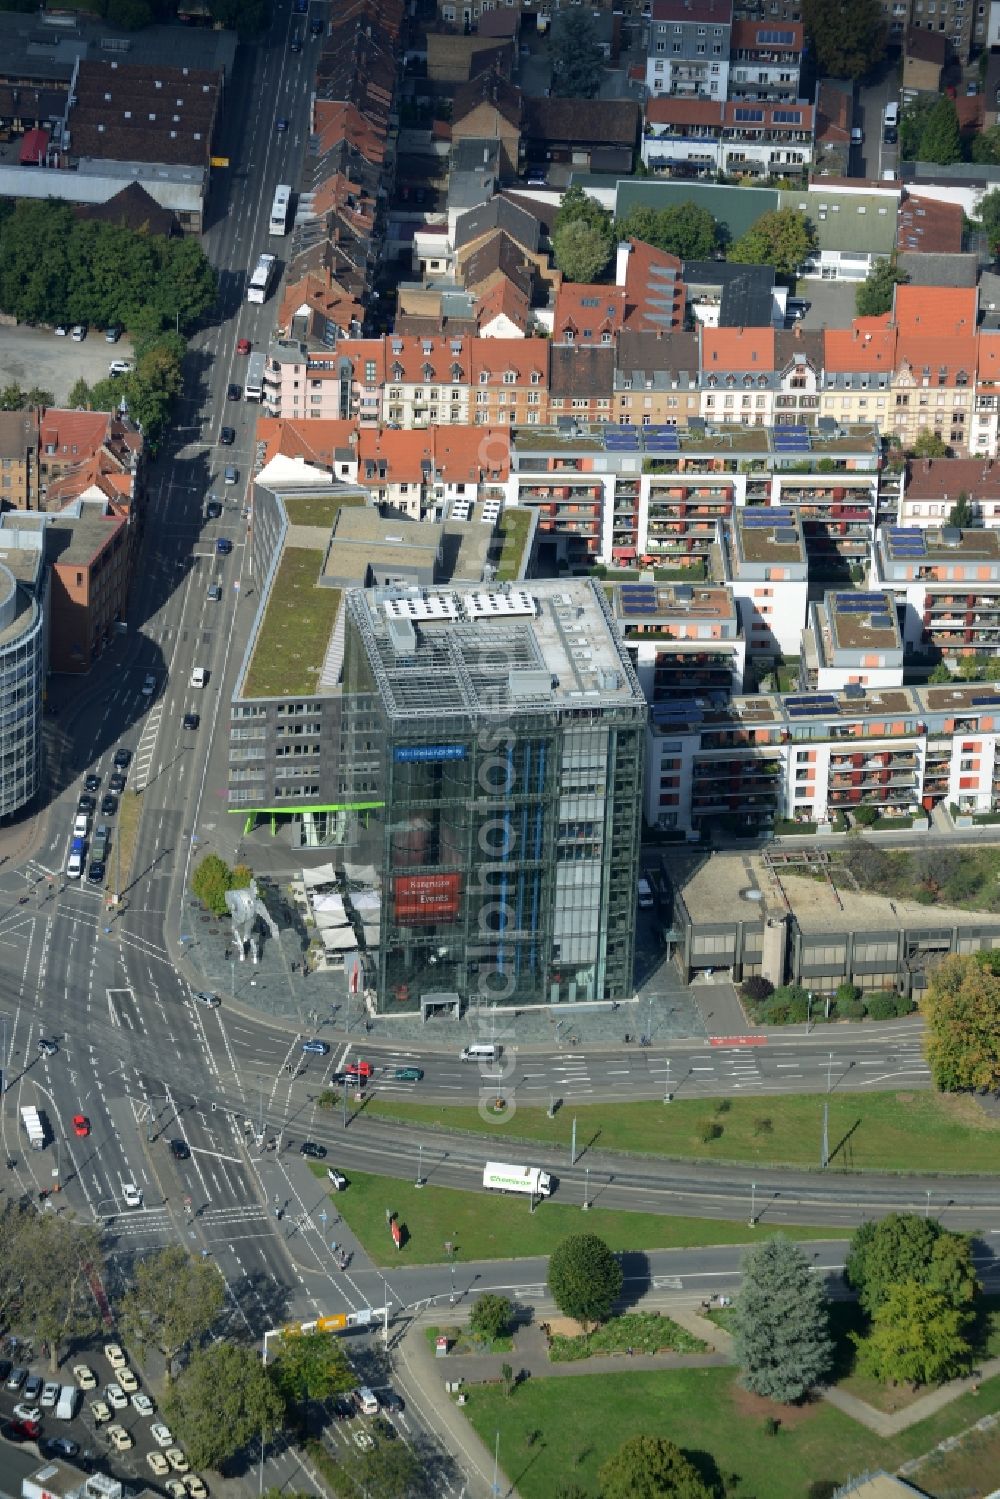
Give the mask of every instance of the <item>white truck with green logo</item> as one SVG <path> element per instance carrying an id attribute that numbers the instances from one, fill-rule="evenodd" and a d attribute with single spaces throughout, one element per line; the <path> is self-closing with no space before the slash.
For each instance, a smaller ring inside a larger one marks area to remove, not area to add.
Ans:
<path id="1" fill-rule="evenodd" d="M 516 1192 L 541 1197 L 550 1195 L 553 1188 L 553 1180 L 550 1174 L 540 1168 L 530 1166 L 489 1162 L 484 1166 L 483 1188 L 504 1192 Z"/>

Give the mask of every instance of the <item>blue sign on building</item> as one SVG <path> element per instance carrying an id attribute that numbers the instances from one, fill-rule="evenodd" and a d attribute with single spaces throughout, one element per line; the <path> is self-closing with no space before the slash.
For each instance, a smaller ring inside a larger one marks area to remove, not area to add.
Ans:
<path id="1" fill-rule="evenodd" d="M 467 746 L 460 744 L 432 745 L 397 746 L 394 750 L 394 759 L 397 763 L 432 762 L 462 760 L 467 757 Z"/>

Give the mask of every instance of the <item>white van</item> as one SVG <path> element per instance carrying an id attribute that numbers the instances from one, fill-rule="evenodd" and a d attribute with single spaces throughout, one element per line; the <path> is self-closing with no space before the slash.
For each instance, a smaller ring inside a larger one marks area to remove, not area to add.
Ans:
<path id="1" fill-rule="evenodd" d="M 484 1061 L 495 1061 L 499 1059 L 503 1048 L 499 1045 L 492 1043 L 476 1043 L 461 1049 L 459 1060 L 477 1062 Z"/>
<path id="2" fill-rule="evenodd" d="M 366 1387 L 359 1387 L 354 1392 L 355 1402 L 362 1415 L 376 1416 L 379 1411 L 379 1402 L 370 1388 Z"/>
<path id="3" fill-rule="evenodd" d="M 200 666 L 195 666 L 192 670 L 190 681 L 190 686 L 194 688 L 204 688 L 207 680 L 207 672 L 205 668 Z"/>
<path id="4" fill-rule="evenodd" d="M 89 814 L 81 812 L 76 814 L 73 826 L 73 838 L 83 838 L 87 836 L 89 832 Z"/>
<path id="5" fill-rule="evenodd" d="M 71 1420 L 75 1417 L 80 1401 L 80 1391 L 74 1386 L 62 1386 L 55 1409 L 55 1418 L 63 1420 Z"/>

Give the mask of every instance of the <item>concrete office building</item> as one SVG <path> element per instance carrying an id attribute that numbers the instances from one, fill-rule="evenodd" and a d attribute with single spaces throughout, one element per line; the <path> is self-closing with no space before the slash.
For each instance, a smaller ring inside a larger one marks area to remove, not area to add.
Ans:
<path id="1" fill-rule="evenodd" d="M 8 816 L 27 806 L 38 791 L 41 769 L 41 722 L 47 651 L 47 613 L 45 602 L 48 575 L 44 563 L 44 538 L 38 534 L 25 536 L 7 530 L 0 551 L 0 701 L 4 705 L 0 719 L 0 816 Z"/>
<path id="2" fill-rule="evenodd" d="M 646 704 L 602 590 L 591 580 L 484 588 L 358 590 L 347 593 L 343 711 L 345 802 L 380 804 L 357 820 L 352 856 L 381 886 L 380 948 L 368 954 L 368 982 L 381 1008 L 393 1013 L 424 1009 L 442 994 L 518 1007 L 626 997 L 631 992 Z"/>
<path id="3" fill-rule="evenodd" d="M 857 889 L 830 864 L 825 853 L 802 854 L 795 865 L 753 851 L 742 854 L 694 854 L 676 864 L 672 937 L 677 965 L 687 983 L 700 971 L 728 969 L 736 982 L 760 973 L 776 985 L 794 981 L 819 996 L 832 993 L 845 979 L 866 990 L 895 989 L 915 997 L 925 988 L 933 965 L 949 953 L 965 954 L 1000 947 L 1000 920 L 993 914 L 918 903 Z"/>

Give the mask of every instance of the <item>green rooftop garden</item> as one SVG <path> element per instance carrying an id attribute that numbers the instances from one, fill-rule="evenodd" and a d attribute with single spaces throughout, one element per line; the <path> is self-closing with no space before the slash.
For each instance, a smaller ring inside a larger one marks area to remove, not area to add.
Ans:
<path id="1" fill-rule="evenodd" d="M 319 678 L 341 601 L 341 590 L 317 586 L 325 555 L 324 549 L 286 547 L 273 583 L 244 685 L 244 695 L 248 697 L 307 696 L 317 691 Z"/>
<path id="2" fill-rule="evenodd" d="M 315 526 L 331 530 L 339 508 L 362 506 L 365 502 L 364 496 L 359 494 L 346 496 L 335 493 L 284 498 L 284 504 L 290 526 Z"/>
<path id="3" fill-rule="evenodd" d="M 519 578 L 525 549 L 531 528 L 532 519 L 530 509 L 507 507 L 503 511 L 498 524 L 498 532 L 503 541 L 497 575 L 497 581 L 512 581 Z"/>

